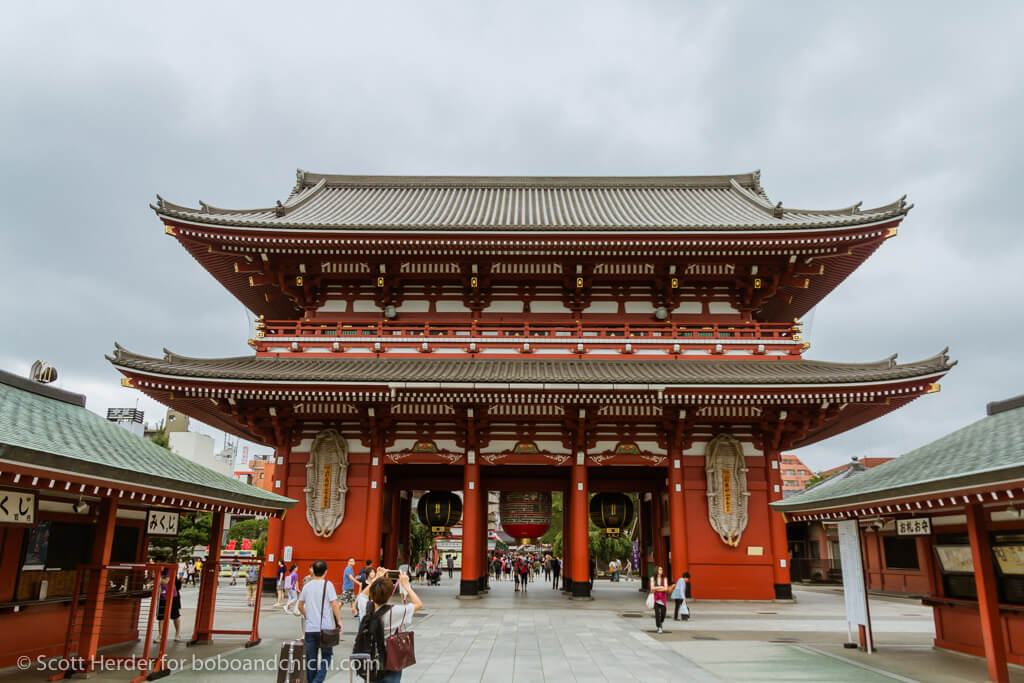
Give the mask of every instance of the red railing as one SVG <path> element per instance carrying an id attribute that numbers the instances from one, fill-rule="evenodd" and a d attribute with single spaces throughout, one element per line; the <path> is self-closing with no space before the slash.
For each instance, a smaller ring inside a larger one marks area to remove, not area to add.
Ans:
<path id="1" fill-rule="evenodd" d="M 801 340 L 799 324 L 775 323 L 721 323 L 641 322 L 605 323 L 583 322 L 552 323 L 462 321 L 454 322 L 375 321 L 261 321 L 257 323 L 256 338 L 250 342 L 260 353 L 288 353 L 309 351 L 355 355 L 443 351 L 449 353 L 517 355 L 523 353 L 573 354 L 582 357 L 590 353 L 657 354 L 678 356 L 690 353 L 761 356 L 799 356 L 806 346 Z"/>
<path id="2" fill-rule="evenodd" d="M 257 339 L 289 337 L 314 338 L 325 341 L 332 341 L 347 337 L 403 337 L 416 336 L 513 338 L 518 342 L 532 337 L 619 338 L 715 339 L 793 340 L 794 334 L 799 334 L 799 328 L 790 323 L 679 323 L 675 322 L 655 323 L 595 323 L 589 322 L 547 323 L 526 323 L 470 321 L 462 322 L 410 322 L 377 320 L 371 321 L 323 322 L 315 321 L 265 321 L 257 323 Z"/>

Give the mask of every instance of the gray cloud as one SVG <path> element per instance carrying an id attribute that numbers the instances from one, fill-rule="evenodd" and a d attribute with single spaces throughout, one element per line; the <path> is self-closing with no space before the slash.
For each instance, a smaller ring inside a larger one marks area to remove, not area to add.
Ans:
<path id="1" fill-rule="evenodd" d="M 1018 33 L 1024 11 L 1014 2 L 964 6 L 925 4 L 716 4 L 682 9 L 675 3 L 524 3 L 511 4 L 439 3 L 326 3 L 285 11 L 279 3 L 176 4 L 172 10 L 121 4 L 46 3 L 9 10 L 0 31 L 0 124 L 6 135 L 0 154 L 0 263 L 8 288 L 0 303 L 5 328 L 0 364 L 21 368 L 38 356 L 57 363 L 68 383 L 91 388 L 93 409 L 136 401 L 103 359 L 114 339 L 146 353 L 166 347 L 191 355 L 234 355 L 248 352 L 244 309 L 163 232 L 147 205 L 157 191 L 175 202 L 248 207 L 286 196 L 294 168 L 355 173 L 642 174 L 738 172 L 760 168 L 772 199 L 811 208 L 886 203 L 907 192 L 917 207 L 887 244 L 807 318 L 812 358 L 869 361 L 898 351 L 905 360 L 930 355 L 948 344 L 960 362 L 938 395 L 927 396 L 895 414 L 799 453 L 816 469 L 857 454 L 896 455 L 982 416 L 984 402 L 1024 391 L 1015 345 L 1024 328 L 1017 306 L 1017 273 L 1024 254 L 1015 199 L 1023 145 L 1018 120 L 1024 105 L 1024 53 Z"/>

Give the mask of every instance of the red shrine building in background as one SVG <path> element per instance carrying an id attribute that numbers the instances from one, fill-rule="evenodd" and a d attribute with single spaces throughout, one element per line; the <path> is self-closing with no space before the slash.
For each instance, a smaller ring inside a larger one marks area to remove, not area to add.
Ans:
<path id="1" fill-rule="evenodd" d="M 852 429 L 934 390 L 951 365 L 945 353 L 914 362 L 839 363 L 807 360 L 799 320 L 893 235 L 910 208 L 903 199 L 873 209 L 797 210 L 769 200 L 757 174 L 676 177 L 397 177 L 330 175 L 301 172 L 287 200 L 262 209 L 185 208 L 160 199 L 154 208 L 165 229 L 222 285 L 258 316 L 250 355 L 230 358 L 149 357 L 118 347 L 110 358 L 126 384 L 200 421 L 275 448 L 275 492 L 301 501 L 283 520 L 271 520 L 267 556 L 302 562 L 367 556 L 393 566 L 408 559 L 412 490 L 462 491 L 462 596 L 486 592 L 487 491 L 563 492 L 565 589 L 573 597 L 589 597 L 588 500 L 596 492 L 637 492 L 645 576 L 658 564 L 691 574 L 694 598 L 762 599 L 791 598 L 785 519 L 768 505 L 783 496 L 781 453 Z"/>

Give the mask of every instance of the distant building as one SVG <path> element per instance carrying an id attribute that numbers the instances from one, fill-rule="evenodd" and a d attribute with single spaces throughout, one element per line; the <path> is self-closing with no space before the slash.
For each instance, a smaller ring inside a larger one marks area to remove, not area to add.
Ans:
<path id="1" fill-rule="evenodd" d="M 840 581 L 838 532 L 834 523 L 830 524 L 818 521 L 787 522 L 787 540 L 790 554 L 791 574 L 794 581 Z M 825 478 L 805 490 L 829 488 L 839 482 L 863 473 L 869 469 L 889 461 L 894 458 L 863 458 L 853 457 L 850 462 L 820 473 Z M 794 491 L 785 497 L 796 495 Z"/>
<path id="2" fill-rule="evenodd" d="M 144 411 L 134 408 L 108 408 L 106 417 L 107 421 L 112 422 L 138 436 L 143 436 L 145 428 L 144 423 Z"/>
<path id="3" fill-rule="evenodd" d="M 807 482 L 813 475 L 809 468 L 795 455 L 791 454 L 782 454 L 781 458 L 782 478 L 782 490 L 784 498 L 794 493 L 802 491 L 805 489 Z"/>

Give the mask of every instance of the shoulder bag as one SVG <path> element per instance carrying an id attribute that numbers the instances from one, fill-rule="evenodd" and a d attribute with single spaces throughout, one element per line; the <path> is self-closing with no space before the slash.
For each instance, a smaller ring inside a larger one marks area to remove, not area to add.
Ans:
<path id="1" fill-rule="evenodd" d="M 340 630 L 332 612 L 332 621 L 334 621 L 335 627 L 331 629 L 321 629 L 318 640 L 319 642 L 319 647 L 324 648 L 333 647 L 339 644 L 340 640 Z M 323 621 L 327 581 L 324 578 L 324 582 L 320 615 L 321 625 Z"/>
<path id="2" fill-rule="evenodd" d="M 402 624 L 400 623 L 398 631 L 386 639 L 386 663 L 385 670 L 390 671 L 400 671 L 416 663 L 414 648 L 414 631 L 402 631 Z M 391 618 L 394 607 L 389 612 L 389 634 L 391 629 Z"/>

